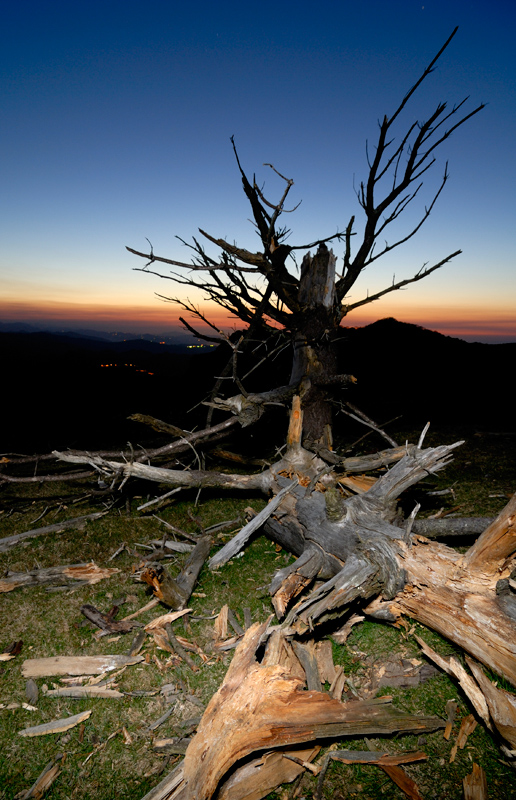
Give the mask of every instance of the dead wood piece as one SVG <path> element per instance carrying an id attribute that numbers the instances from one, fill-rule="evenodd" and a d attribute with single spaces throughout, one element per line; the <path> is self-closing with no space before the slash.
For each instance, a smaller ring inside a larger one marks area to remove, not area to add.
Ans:
<path id="1" fill-rule="evenodd" d="M 496 573 L 503 562 L 515 553 L 516 549 L 516 492 L 509 502 L 496 518 L 463 557 L 463 568 L 471 572 L 476 571 L 486 574 Z"/>
<path id="2" fill-rule="evenodd" d="M 288 606 L 305 588 L 311 584 L 323 567 L 325 559 L 320 547 L 313 545 L 308 545 L 297 560 L 275 574 L 271 582 L 269 591 L 278 619 L 282 619 L 285 615 Z"/>
<path id="3" fill-rule="evenodd" d="M 472 704 L 477 714 L 487 727 L 492 730 L 488 706 L 483 693 L 474 680 L 467 672 L 460 662 L 452 656 L 448 658 L 441 656 L 437 653 L 423 640 L 419 637 L 415 636 L 416 640 L 425 654 L 446 672 L 456 678 L 464 692 Z M 446 725 L 445 734 L 448 730 L 448 724 Z"/>
<path id="4" fill-rule="evenodd" d="M 29 679 L 26 683 L 25 692 L 28 702 L 32 705 L 36 705 L 39 696 L 39 692 L 38 687 L 36 683 L 33 679 Z"/>
<path id="5" fill-rule="evenodd" d="M 385 698 L 372 701 L 354 701 L 343 704 L 320 692 L 300 691 L 298 681 L 288 676 L 281 666 L 262 666 L 255 661 L 255 652 L 267 627 L 266 623 L 250 627 L 236 652 L 223 684 L 208 705 L 195 736 L 187 751 L 183 765 L 181 782 L 169 797 L 193 800 L 207 800 L 212 797 L 220 780 L 234 763 L 255 750 L 301 743 L 327 737 L 399 731 L 433 730 L 444 725 L 442 720 L 434 718 L 418 718 L 395 710 Z"/>
<path id="6" fill-rule="evenodd" d="M 160 616 L 155 618 L 145 626 L 145 631 L 150 632 L 155 629 L 162 628 L 164 629 L 167 624 L 171 623 L 187 614 L 191 613 L 192 609 L 182 609 L 182 610 L 171 612 Z"/>
<path id="7" fill-rule="evenodd" d="M 180 590 L 185 597 L 187 602 L 191 595 L 199 574 L 209 554 L 212 542 L 211 536 L 205 535 L 200 538 L 195 546 L 176 579 L 176 582 Z"/>
<path id="8" fill-rule="evenodd" d="M 18 732 L 18 735 L 25 737 L 32 737 L 49 734 L 62 733 L 83 722 L 91 715 L 92 711 L 91 709 L 69 717 L 57 720 L 37 726 L 24 729 Z"/>
<path id="9" fill-rule="evenodd" d="M 91 604 L 84 604 L 80 609 L 82 614 L 91 622 L 102 630 L 109 633 L 120 633 L 124 634 L 130 632 L 138 623 L 126 620 L 116 621 L 114 618 L 119 607 L 114 606 L 114 614 L 113 610 L 106 615 L 101 612 Z"/>
<path id="10" fill-rule="evenodd" d="M 404 613 L 449 638 L 476 659 L 516 685 L 516 622 L 505 613 L 495 594 L 497 579 L 503 575 L 464 570 L 463 558 L 454 550 L 438 543 L 415 537 L 410 548 L 402 544 L 404 568 L 407 574 L 407 585 L 389 607 L 394 616 Z"/>
<path id="11" fill-rule="evenodd" d="M 293 640 L 292 645 L 295 653 L 305 672 L 306 678 L 307 688 L 312 691 L 321 692 L 322 688 L 321 679 L 319 674 L 318 665 L 315 649 L 315 641 L 309 640 L 306 644 Z"/>
<path id="12" fill-rule="evenodd" d="M 160 739 L 154 740 L 152 747 L 155 753 L 167 755 L 184 755 L 188 746 L 191 741 L 191 737 L 184 738 L 176 737 L 174 738 Z"/>
<path id="13" fill-rule="evenodd" d="M 420 751 L 394 754 L 378 751 L 359 751 L 337 750 L 328 753 L 325 757 L 320 772 L 316 790 L 314 794 L 314 800 L 321 800 L 324 780 L 330 761 L 337 760 L 345 764 L 370 764 L 382 768 L 389 776 L 405 793 L 412 800 L 423 800 L 414 781 L 408 777 L 399 765 L 427 759 L 426 754 Z"/>
<path id="14" fill-rule="evenodd" d="M 470 714 L 462 719 L 460 728 L 454 745 L 451 752 L 450 759 L 450 763 L 454 762 L 458 748 L 464 749 L 470 734 L 474 731 L 478 724 L 473 715 Z"/>
<path id="15" fill-rule="evenodd" d="M 52 657 L 26 660 L 22 665 L 22 673 L 25 678 L 36 678 L 48 676 L 71 675 L 93 675 L 108 672 L 122 667 L 141 663 L 143 656 L 103 655 L 101 656 L 65 656 L 61 657 L 57 656 Z"/>
<path id="16" fill-rule="evenodd" d="M 122 480 L 133 477 L 169 485 L 195 488 L 212 487 L 231 489 L 256 490 L 266 492 L 272 483 L 272 475 L 268 472 L 263 472 L 256 475 L 248 475 L 230 474 L 198 470 L 175 470 L 153 466 L 136 461 L 128 462 L 112 461 L 93 454 L 52 451 L 55 457 L 66 462 L 90 464 L 96 471 L 111 481 Z"/>
<path id="17" fill-rule="evenodd" d="M 464 800 L 487 800 L 488 796 L 488 791 L 486 775 L 482 767 L 475 763 L 473 763 L 472 772 L 463 779 Z"/>
<path id="18" fill-rule="evenodd" d="M 47 764 L 38 777 L 35 782 L 26 793 L 22 795 L 21 800 L 28 800 L 33 797 L 39 800 L 50 787 L 54 781 L 60 774 L 59 763 L 63 758 L 64 754 L 59 754 Z"/>
<path id="19" fill-rule="evenodd" d="M 125 694 L 115 689 L 111 689 L 97 686 L 70 686 L 44 691 L 45 697 L 69 697 L 77 699 L 91 698 L 114 699 L 123 699 Z"/>
<path id="20" fill-rule="evenodd" d="M 154 564 L 141 571 L 140 575 L 140 579 L 151 587 L 156 598 L 165 605 L 174 609 L 179 609 L 183 608 L 188 599 L 176 582 L 168 573 L 162 565 Z"/>
<path id="21" fill-rule="evenodd" d="M 319 746 L 308 749 L 292 749 L 268 752 L 237 769 L 221 786 L 217 795 L 217 800 L 260 800 L 268 795 L 277 787 L 286 783 L 290 783 L 303 773 L 308 765 L 313 761 L 320 751 Z"/>
<path id="22" fill-rule="evenodd" d="M 269 501 L 268 505 L 257 514 L 242 528 L 238 534 L 234 537 L 209 560 L 209 567 L 212 569 L 222 565 L 228 561 L 241 550 L 254 532 L 259 529 L 278 507 L 283 499 L 298 483 L 297 477 L 289 485 L 285 487 Z"/>
<path id="23" fill-rule="evenodd" d="M 344 644 L 349 636 L 354 625 L 359 623 L 365 619 L 364 615 L 352 614 L 348 619 L 344 625 L 338 630 L 332 633 L 332 638 L 339 644 Z"/>
<path id="24" fill-rule="evenodd" d="M 482 669 L 471 659 L 466 656 L 466 661 L 486 699 L 491 718 L 496 728 L 501 735 L 510 745 L 513 750 L 516 750 L 516 697 L 509 692 L 494 685 L 485 675 Z"/>
<path id="25" fill-rule="evenodd" d="M 191 659 L 183 646 L 178 640 L 174 634 L 170 623 L 166 623 L 165 627 L 168 639 L 173 650 L 190 668 L 194 672 L 198 672 L 199 668 Z"/>
<path id="26" fill-rule="evenodd" d="M 142 570 L 140 574 L 140 579 L 151 586 L 156 597 L 163 603 L 171 608 L 179 610 L 184 609 L 191 595 L 201 569 L 209 553 L 211 542 L 211 536 L 202 536 L 191 552 L 181 571 L 174 580 L 161 564 L 153 564 Z"/>
<path id="27" fill-rule="evenodd" d="M 49 533 L 59 532 L 70 529 L 77 529 L 82 530 L 88 521 L 98 519 L 105 515 L 108 511 L 101 511 L 57 523 L 10 536 L 6 537 L 0 539 L 0 552 L 5 552 L 12 547 L 29 538 L 31 538 Z"/>
<path id="28" fill-rule="evenodd" d="M 412 533 L 424 536 L 429 539 L 450 538 L 469 536 L 480 536 L 494 520 L 494 518 L 473 517 L 469 518 L 453 517 L 444 517 L 442 518 L 418 519 L 414 521 L 412 528 Z"/>
<path id="29" fill-rule="evenodd" d="M 24 573 L 12 573 L 0 579 L 0 592 L 8 592 L 18 588 L 45 585 L 51 584 L 77 586 L 85 584 L 94 584 L 119 572 L 119 569 L 111 568 L 101 568 L 93 562 L 69 565 L 34 570 Z"/>
<path id="30" fill-rule="evenodd" d="M 337 676 L 337 671 L 333 662 L 332 646 L 329 639 L 324 639 L 324 640 L 317 642 L 315 646 L 315 655 L 317 662 L 319 675 L 322 682 L 332 684 Z"/>
<path id="31" fill-rule="evenodd" d="M 131 643 L 130 647 L 127 653 L 128 656 L 133 656 L 137 655 L 140 651 L 146 639 L 147 631 L 144 629 L 138 631 L 135 636 Z"/>
<path id="32" fill-rule="evenodd" d="M 338 483 L 356 493 L 363 493 L 369 490 L 376 482 L 377 478 L 370 476 L 363 475 L 359 476 L 345 476 L 338 479 Z"/>
<path id="33" fill-rule="evenodd" d="M 226 603 L 221 609 L 214 622 L 213 631 L 213 637 L 216 642 L 220 642 L 226 640 L 228 636 L 228 620 L 229 608 Z"/>

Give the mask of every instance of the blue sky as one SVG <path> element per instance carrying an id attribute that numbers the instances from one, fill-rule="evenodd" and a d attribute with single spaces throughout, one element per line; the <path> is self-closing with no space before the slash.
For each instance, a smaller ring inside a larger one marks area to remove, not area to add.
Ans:
<path id="1" fill-rule="evenodd" d="M 424 119 L 441 99 L 452 105 L 469 94 L 471 108 L 484 101 L 488 106 L 443 146 L 421 202 L 429 201 L 448 159 L 450 179 L 436 209 L 417 237 L 363 275 L 351 301 L 414 272 L 460 248 L 464 254 L 428 279 L 346 318 L 351 326 L 389 315 L 467 338 L 516 341 L 515 217 L 516 203 L 516 51 L 514 47 L 515 2 L 403 0 L 360 2 L 199 2 L 189 7 L 175 2 L 18 2 L 3 9 L 0 56 L 2 125 L 0 132 L 0 320 L 49 320 L 55 324 L 72 321 L 99 328 L 164 332 L 175 325 L 177 309 L 156 299 L 153 292 L 178 294 L 178 287 L 132 270 L 143 264 L 125 251 L 125 244 L 144 251 L 149 237 L 157 254 L 188 261 L 188 252 L 174 236 L 189 239 L 199 227 L 253 249 L 258 247 L 230 144 L 233 134 L 245 169 L 259 178 L 272 198 L 284 189 L 264 161 L 296 181 L 290 196 L 302 205 L 288 221 L 294 243 L 304 243 L 344 229 L 352 213 L 361 221 L 353 186 L 367 177 L 365 141 L 374 142 L 379 118 L 391 112 L 457 24 L 459 32 L 410 108 L 405 120 Z M 190 291 L 191 300 L 205 302 Z"/>

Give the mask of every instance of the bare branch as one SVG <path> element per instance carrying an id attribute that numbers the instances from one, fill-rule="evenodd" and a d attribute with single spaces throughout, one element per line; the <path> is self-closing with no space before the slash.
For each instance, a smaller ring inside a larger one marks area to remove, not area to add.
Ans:
<path id="1" fill-rule="evenodd" d="M 388 293 L 402 289 L 406 285 L 422 280 L 436 270 L 440 268 L 454 258 L 463 252 L 459 249 L 430 268 L 423 268 L 412 278 L 403 280 L 388 287 L 355 303 L 347 305 L 343 305 L 343 317 L 354 309 L 369 303 L 373 302 Z"/>

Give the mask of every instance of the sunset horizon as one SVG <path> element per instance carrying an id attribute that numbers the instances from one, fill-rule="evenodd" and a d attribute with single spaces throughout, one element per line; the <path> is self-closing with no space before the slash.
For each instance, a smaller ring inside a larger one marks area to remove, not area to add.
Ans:
<path id="1" fill-rule="evenodd" d="M 354 219 L 351 250 L 354 257 L 365 234 L 365 216 L 356 192 L 366 180 L 381 116 L 393 112 L 454 29 L 459 29 L 438 62 L 402 112 L 393 138 L 398 144 L 408 126 L 421 124 L 443 102 L 448 112 L 465 101 L 464 109 L 485 108 L 439 145 L 434 166 L 423 174 L 421 192 L 394 220 L 382 258 L 372 259 L 345 301 L 352 305 L 458 254 L 425 279 L 356 309 L 343 323 L 353 327 L 390 317 L 467 340 L 516 342 L 515 207 L 516 159 L 513 146 L 516 74 L 512 34 L 516 9 L 507 3 L 491 10 L 459 0 L 421 5 L 399 2 L 399 12 L 375 0 L 366 6 L 322 4 L 315 16 L 310 3 L 274 7 L 274 29 L 246 8 L 204 5 L 202 14 L 186 7 L 179 9 L 151 0 L 152 13 L 142 15 L 128 6 L 121 25 L 116 9 L 91 3 L 87 19 L 71 7 L 54 17 L 36 3 L 30 15 L 14 4 L 6 8 L 1 65 L 4 113 L 10 124 L 2 129 L 3 172 L 0 187 L 0 321 L 156 332 L 177 328 L 180 309 L 154 295 L 175 296 L 201 307 L 206 317 L 225 330 L 241 326 L 190 284 L 190 267 L 175 267 L 181 283 L 173 283 L 163 263 L 164 278 L 144 273 L 146 261 L 126 251 L 126 246 L 189 266 L 194 236 L 217 264 L 220 258 L 219 238 L 254 252 L 260 249 L 230 138 L 234 136 L 242 168 L 274 203 L 284 192 L 284 175 L 292 182 L 286 210 L 296 211 L 281 218 L 292 231 L 287 244 L 299 247 L 297 264 L 289 259 L 287 269 L 297 278 L 305 246 L 330 236 L 340 273 L 346 244 L 335 237 Z"/>

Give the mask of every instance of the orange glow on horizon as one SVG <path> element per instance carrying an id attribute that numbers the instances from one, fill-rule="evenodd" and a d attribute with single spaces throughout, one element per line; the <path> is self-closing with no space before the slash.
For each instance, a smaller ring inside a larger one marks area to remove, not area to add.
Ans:
<path id="1" fill-rule="evenodd" d="M 184 333 L 188 333 L 179 320 L 180 315 L 199 332 L 217 334 L 212 329 L 177 305 L 152 302 L 145 305 L 122 305 L 58 302 L 0 301 L 0 320 L 6 322 L 45 322 L 55 326 L 60 324 L 112 330 L 135 330 L 152 333 L 158 333 L 173 329 Z M 361 327 L 386 317 L 392 317 L 452 336 L 490 336 L 516 338 L 516 321 L 514 312 L 510 309 L 476 307 L 416 306 L 403 307 L 381 303 L 373 303 L 349 314 L 342 322 L 344 327 Z M 206 301 L 200 307 L 202 312 L 216 328 L 228 332 L 244 327 L 241 322 L 216 305 Z"/>

